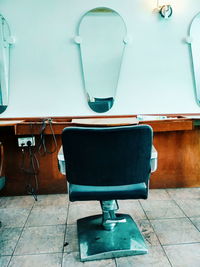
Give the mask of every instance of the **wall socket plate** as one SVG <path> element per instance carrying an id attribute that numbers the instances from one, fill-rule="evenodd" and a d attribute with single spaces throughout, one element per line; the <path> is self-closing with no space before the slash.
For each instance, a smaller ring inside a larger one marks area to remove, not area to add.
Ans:
<path id="1" fill-rule="evenodd" d="M 30 146 L 35 146 L 35 137 L 19 137 L 18 140 L 18 146 L 21 147 L 28 147 L 30 141 Z"/>

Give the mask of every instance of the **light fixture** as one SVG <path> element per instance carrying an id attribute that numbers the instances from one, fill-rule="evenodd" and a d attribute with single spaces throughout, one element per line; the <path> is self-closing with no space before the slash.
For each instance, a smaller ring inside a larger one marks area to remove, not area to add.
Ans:
<path id="1" fill-rule="evenodd" d="M 171 17 L 173 12 L 172 7 L 170 4 L 165 1 L 161 0 L 162 1 L 158 0 L 157 1 L 157 10 L 161 16 L 162 17 L 166 19 L 170 18 Z M 161 4 L 159 3 L 162 2 Z"/>
<path id="2" fill-rule="evenodd" d="M 161 6 L 161 7 L 159 11 L 160 15 L 166 19 L 170 17 L 171 17 L 172 13 L 173 13 L 171 5 L 165 5 Z"/>

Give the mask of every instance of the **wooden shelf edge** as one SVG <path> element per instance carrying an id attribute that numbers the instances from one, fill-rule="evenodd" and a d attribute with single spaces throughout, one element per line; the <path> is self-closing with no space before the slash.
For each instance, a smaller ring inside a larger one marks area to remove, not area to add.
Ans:
<path id="1" fill-rule="evenodd" d="M 154 132 L 161 132 L 178 131 L 193 130 L 194 128 L 193 120 L 191 119 L 180 119 L 176 120 L 170 120 L 154 121 L 150 121 L 140 122 L 140 124 L 146 124 L 150 125 L 153 129 Z"/>
<path id="2" fill-rule="evenodd" d="M 141 121 L 138 123 L 142 124 L 146 124 L 150 125 L 153 129 L 154 132 L 163 132 L 176 131 L 193 130 L 194 128 L 194 120 L 190 119 L 169 119 L 171 120 L 145 121 Z M 26 122 L 20 123 L 14 126 L 16 136 L 17 135 L 39 135 L 42 130 L 43 124 L 41 121 L 35 122 L 37 121 L 33 122 Z M 49 124 L 47 123 L 45 128 L 44 133 L 48 135 L 52 134 L 52 130 L 53 129 L 54 134 L 58 135 L 62 133 L 62 132 L 65 127 L 66 127 L 77 125 L 69 121 L 63 122 L 56 122 L 56 121 L 52 123 L 52 129 L 51 128 Z"/>

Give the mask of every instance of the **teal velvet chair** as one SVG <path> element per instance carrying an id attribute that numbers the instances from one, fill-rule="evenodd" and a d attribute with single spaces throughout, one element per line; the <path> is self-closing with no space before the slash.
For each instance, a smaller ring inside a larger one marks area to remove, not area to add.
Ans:
<path id="1" fill-rule="evenodd" d="M 151 161 L 153 132 L 151 127 L 147 125 L 139 125 L 135 126 L 105 127 L 69 127 L 64 129 L 62 135 L 62 140 L 64 157 L 66 164 L 66 174 L 69 185 L 69 197 L 70 201 L 86 201 L 85 206 L 86 211 L 91 200 L 95 200 L 99 201 L 102 209 L 102 214 L 82 218 L 77 221 L 81 261 L 101 259 L 133 255 L 146 254 L 148 250 L 143 237 L 136 224 L 130 216 L 126 214 L 115 213 L 118 209 L 117 199 L 147 199 L 149 188 L 149 182 L 151 171 Z"/>

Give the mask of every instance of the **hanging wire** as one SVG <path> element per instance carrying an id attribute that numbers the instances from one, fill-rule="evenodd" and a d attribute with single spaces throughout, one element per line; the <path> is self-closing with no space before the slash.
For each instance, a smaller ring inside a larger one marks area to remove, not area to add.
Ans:
<path id="1" fill-rule="evenodd" d="M 22 160 L 20 169 L 25 173 L 27 174 L 28 178 L 26 186 L 27 193 L 32 195 L 37 202 L 37 195 L 39 187 L 38 182 L 39 166 L 39 162 L 36 156 L 36 152 L 43 156 L 47 154 L 51 154 L 57 151 L 57 147 L 58 147 L 55 134 L 53 128 L 52 124 L 52 120 L 53 119 L 49 118 L 43 120 L 42 125 L 40 132 L 40 139 L 39 144 L 37 149 L 36 149 L 28 143 L 28 147 L 22 147 Z M 51 133 L 53 139 L 54 147 L 51 151 L 47 149 L 45 137 L 45 128 L 46 130 L 47 125 L 49 125 Z M 33 124 L 31 123 L 30 125 L 32 138 L 34 138 L 33 129 Z M 32 184 L 34 180 L 34 185 L 32 185 Z"/>
<path id="2" fill-rule="evenodd" d="M 40 142 L 38 148 L 38 152 L 40 155 L 51 154 L 57 151 L 57 147 L 58 147 L 55 134 L 53 128 L 52 123 L 52 119 L 50 118 L 46 119 L 44 119 L 42 125 L 40 133 Z M 45 130 L 47 126 L 48 125 L 49 125 L 51 133 L 53 139 L 54 147 L 52 151 L 48 150 L 46 145 L 45 134 Z"/>
<path id="3" fill-rule="evenodd" d="M 20 169 L 25 173 L 27 174 L 28 178 L 26 186 L 27 193 L 32 195 L 37 202 L 37 200 L 38 184 L 39 163 L 39 162 L 30 144 L 30 146 L 29 144 L 26 150 L 25 147 L 22 147 L 22 160 Z M 32 185 L 32 176 L 34 179 L 34 185 Z M 26 159 L 28 159 L 27 162 L 26 164 Z"/>

